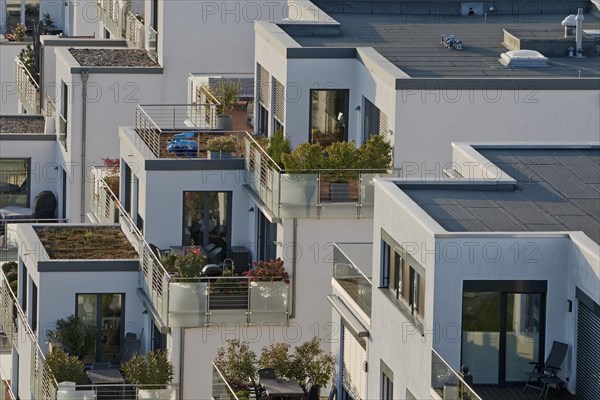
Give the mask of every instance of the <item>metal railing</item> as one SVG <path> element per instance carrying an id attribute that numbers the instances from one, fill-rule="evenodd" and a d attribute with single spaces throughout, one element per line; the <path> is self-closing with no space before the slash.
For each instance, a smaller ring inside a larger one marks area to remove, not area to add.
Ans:
<path id="1" fill-rule="evenodd" d="M 148 25 L 146 26 L 147 32 L 147 49 L 148 53 L 153 60 L 158 63 L 158 33 L 152 26 Z"/>
<path id="2" fill-rule="evenodd" d="M 388 175 L 374 170 L 317 170 L 304 173 L 290 173 L 285 171 L 271 158 L 257 141 L 248 133 L 245 140 L 246 183 L 252 188 L 276 218 L 328 218 L 373 217 L 374 191 L 373 181 L 375 177 Z"/>
<path id="3" fill-rule="evenodd" d="M 447 399 L 466 400 L 481 400 L 481 398 L 463 379 L 457 372 L 453 370 L 447 362 L 432 348 L 431 371 L 431 387 L 439 394 L 441 398 Z"/>
<path id="4" fill-rule="evenodd" d="M 117 196 L 108 186 L 104 179 L 110 176 L 107 168 L 103 167 L 96 167 L 92 169 L 93 185 L 91 193 L 91 211 L 97 222 L 101 224 L 109 224 L 118 223 L 118 205 L 114 202 Z"/>
<path id="5" fill-rule="evenodd" d="M 138 385 L 126 384 L 77 385 L 70 385 L 68 386 L 59 384 L 57 394 L 58 399 L 83 399 L 114 400 L 141 400 L 143 399 L 178 400 L 179 385 L 156 385 L 152 384 Z"/>
<path id="6" fill-rule="evenodd" d="M 68 124 L 64 116 L 60 112 L 57 108 L 56 104 L 49 98 L 51 97 L 46 96 L 44 111 L 45 117 L 48 118 L 53 119 L 54 123 L 54 129 L 58 139 L 65 151 L 68 150 L 67 138 L 67 134 Z"/>
<path id="7" fill-rule="evenodd" d="M 372 285 L 371 278 L 366 276 L 340 249 L 337 244 L 334 244 L 333 265 L 333 277 L 368 316 L 371 317 L 372 301 Z M 365 244 L 367 245 L 372 247 L 372 244 Z"/>
<path id="8" fill-rule="evenodd" d="M 212 384 L 212 399 L 227 400 L 239 400 L 239 399 L 215 363 L 213 361 Z"/>
<path id="9" fill-rule="evenodd" d="M 28 352 L 31 360 L 29 377 L 20 375 L 20 383 L 29 379 L 29 385 L 31 393 L 35 399 L 46 400 L 55 400 L 58 384 L 51 371 L 46 365 L 44 354 L 39 345 L 37 336 L 29 324 L 27 317 L 22 310 L 20 305 L 14 293 L 10 289 L 8 281 L 3 271 L 0 271 L 1 277 L 1 283 L 0 308 L 2 311 L 0 317 L 0 322 L 5 329 L 14 329 L 16 333 L 13 339 L 13 344 L 18 346 L 20 357 L 26 357 Z"/>
<path id="10" fill-rule="evenodd" d="M 254 324 L 269 323 L 287 325 L 289 320 L 288 310 L 289 286 L 283 279 L 275 279 L 271 281 L 256 281 L 244 276 L 235 277 L 197 278 L 171 278 L 169 282 L 169 324 L 173 327 L 194 327 L 224 323 Z"/>
<path id="11" fill-rule="evenodd" d="M 99 4 L 101 11 L 101 15 L 100 17 L 101 21 L 110 33 L 112 38 L 121 39 L 125 37 L 126 27 L 125 29 L 126 19 L 127 3 L 120 0 L 99 0 Z"/>
<path id="12" fill-rule="evenodd" d="M 17 96 L 19 100 L 28 114 L 41 114 L 40 93 L 40 88 L 36 79 L 32 76 L 23 63 L 18 57 L 15 57 L 14 62 L 14 68 Z"/>
<path id="13" fill-rule="evenodd" d="M 0 386 L 0 400 L 16 400 L 16 398 L 13 393 L 10 384 L 10 378 L 6 376 L 3 370 L 0 365 L 0 379 L 2 384 Z"/>
<path id="14" fill-rule="evenodd" d="M 126 16 L 126 24 L 125 28 L 126 34 L 126 39 L 129 45 L 136 48 L 145 49 L 145 26 L 131 11 L 127 11 Z"/>

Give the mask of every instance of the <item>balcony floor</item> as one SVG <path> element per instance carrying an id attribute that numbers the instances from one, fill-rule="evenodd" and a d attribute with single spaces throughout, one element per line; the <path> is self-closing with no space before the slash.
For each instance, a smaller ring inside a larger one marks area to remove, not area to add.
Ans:
<path id="1" fill-rule="evenodd" d="M 524 394 L 522 390 L 525 384 L 522 385 L 510 385 L 504 386 L 482 385 L 477 385 L 473 387 L 482 400 L 505 400 L 509 399 L 514 400 L 538 400 L 540 392 L 529 387 Z M 547 400 L 575 400 L 577 397 L 571 394 L 565 389 L 559 391 L 555 389 L 551 388 L 548 393 Z"/>

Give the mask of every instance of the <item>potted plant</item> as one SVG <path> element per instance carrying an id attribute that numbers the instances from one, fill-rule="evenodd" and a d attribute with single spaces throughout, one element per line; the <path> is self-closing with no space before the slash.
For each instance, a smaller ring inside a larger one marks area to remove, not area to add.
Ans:
<path id="1" fill-rule="evenodd" d="M 220 137 L 215 137 L 208 140 L 207 143 L 208 159 L 229 159 L 233 157 L 233 153 L 237 150 L 237 140 L 235 136 L 218 136 Z"/>
<path id="2" fill-rule="evenodd" d="M 82 384 L 86 382 L 87 377 L 84 368 L 84 364 L 80 359 L 75 356 L 71 356 L 61 349 L 53 349 L 46 357 L 46 363 L 45 367 L 47 372 L 51 372 L 57 382 L 74 382 L 77 384 Z"/>
<path id="3" fill-rule="evenodd" d="M 323 175 L 322 183 L 329 192 L 329 200 L 333 202 L 342 202 L 352 200 L 357 200 L 358 194 L 357 186 L 358 172 L 358 160 L 359 150 L 356 146 L 354 141 L 349 142 L 335 142 L 325 148 L 325 169 L 330 170 Z M 322 199 L 327 196 L 323 196 L 326 190 L 322 190 Z"/>
<path id="4" fill-rule="evenodd" d="M 283 281 L 287 284 L 290 284 L 289 274 L 285 271 L 284 262 L 281 258 L 273 260 L 253 262 L 253 269 L 252 269 L 243 273 L 243 275 L 249 278 L 251 282 L 256 282 L 260 281 L 267 282 Z"/>
<path id="5" fill-rule="evenodd" d="M 181 279 L 177 279 L 169 283 L 169 320 L 172 326 L 183 327 L 193 327 L 201 325 L 204 323 L 207 293 L 207 282 L 194 279 L 201 276 L 201 272 L 207 262 L 206 256 L 199 247 L 192 246 L 186 250 L 184 254 L 168 256 L 165 263 L 167 271 Z"/>
<path id="6" fill-rule="evenodd" d="M 2 265 L 2 270 L 4 273 L 9 284 L 9 286 L 15 296 L 17 296 L 18 288 L 18 263 L 14 262 L 9 262 Z"/>
<path id="7" fill-rule="evenodd" d="M 291 144 L 287 138 L 285 138 L 282 130 L 277 129 L 274 134 L 268 141 L 266 148 L 266 152 L 277 165 L 282 169 L 284 165 L 282 160 L 283 154 L 291 154 Z"/>
<path id="8" fill-rule="evenodd" d="M 207 259 L 201 248 L 196 246 L 192 246 L 186 250 L 184 254 L 176 257 L 174 264 L 180 278 L 196 278 L 202 276 L 202 271 L 207 262 Z"/>
<path id="9" fill-rule="evenodd" d="M 14 38 L 16 42 L 21 42 L 25 41 L 26 35 L 26 30 L 25 26 L 19 23 L 17 23 L 13 31 Z"/>
<path id="10" fill-rule="evenodd" d="M 96 345 L 96 337 L 97 331 L 96 326 L 78 317 L 72 315 L 64 319 L 57 320 L 55 330 L 48 330 L 46 334 L 50 341 L 55 341 L 61 344 L 66 351 L 81 360 L 89 354 Z"/>
<path id="11" fill-rule="evenodd" d="M 291 362 L 289 352 L 290 345 L 287 343 L 275 343 L 267 347 L 263 347 L 260 355 L 259 364 L 261 368 L 272 368 L 275 372 L 276 376 L 285 378 L 289 378 L 290 366 Z"/>
<path id="12" fill-rule="evenodd" d="M 373 135 L 359 148 L 358 155 L 358 168 L 366 170 L 373 170 L 373 172 L 385 173 L 392 165 L 392 147 L 389 142 L 379 135 Z"/>
<path id="13" fill-rule="evenodd" d="M 335 359 L 332 354 L 325 352 L 321 347 L 319 337 L 314 338 L 296 347 L 291 358 L 288 375 L 299 383 L 307 395 L 312 385 L 317 385 L 319 389 L 327 384 L 332 378 L 335 366 Z"/>
<path id="14" fill-rule="evenodd" d="M 212 88 L 211 92 L 219 103 L 217 106 L 217 129 L 222 130 L 233 130 L 233 116 L 228 114 L 234 107 L 238 101 L 238 96 L 240 92 L 240 84 L 234 81 L 222 79 Z"/>
<path id="15" fill-rule="evenodd" d="M 176 398 L 176 393 L 174 389 L 167 388 L 166 386 L 172 383 L 174 375 L 174 368 L 168 357 L 168 352 L 154 351 L 145 354 L 136 356 L 122 365 L 121 369 L 127 382 L 134 385 L 138 385 L 138 399 L 164 399 L 168 400 Z"/>

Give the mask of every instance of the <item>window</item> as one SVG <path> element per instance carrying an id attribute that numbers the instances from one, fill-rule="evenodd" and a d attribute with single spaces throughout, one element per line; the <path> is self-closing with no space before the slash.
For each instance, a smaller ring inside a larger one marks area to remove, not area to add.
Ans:
<path id="1" fill-rule="evenodd" d="M 30 323 L 32 328 L 34 332 L 37 332 L 38 310 L 38 289 L 36 284 L 32 281 L 31 284 L 32 289 L 31 310 L 31 319 Z"/>
<path id="2" fill-rule="evenodd" d="M 231 192 L 184 192 L 183 241 L 183 245 L 186 246 L 193 244 L 205 247 L 211 244 L 222 248 L 221 256 L 225 257 L 230 241 L 231 217 L 231 202 L 232 196 Z"/>
<path id="3" fill-rule="evenodd" d="M 411 320 L 410 316 L 417 316 L 421 319 L 424 319 L 425 279 L 425 269 L 403 248 L 389 235 L 382 230 L 382 242 L 381 269 L 382 282 L 381 287 L 389 292 L 393 298 L 397 299 L 401 309 Z"/>
<path id="4" fill-rule="evenodd" d="M 95 352 L 85 357 L 83 361 L 91 363 L 111 360 L 116 356 L 120 349 L 121 339 L 124 335 L 123 331 L 125 310 L 124 311 L 125 298 L 125 294 L 76 294 L 76 315 L 80 318 L 96 326 L 97 330 Z"/>
<path id="5" fill-rule="evenodd" d="M 21 296 L 17 298 L 21 299 L 21 308 L 23 312 L 27 312 L 27 303 L 28 295 L 27 297 L 28 289 L 28 284 L 29 278 L 27 269 L 24 263 L 21 260 L 22 269 L 21 267 L 21 272 L 19 278 L 21 282 Z"/>
<path id="6" fill-rule="evenodd" d="M 380 363 L 381 376 L 380 389 L 381 394 L 380 398 L 383 400 L 393 400 L 393 373 L 389 367 L 381 360 Z"/>
<path id="7" fill-rule="evenodd" d="M 0 161 L 0 208 L 8 206 L 12 206 L 29 207 L 30 177 L 30 159 L 20 159 L 2 158 Z"/>
<path id="8" fill-rule="evenodd" d="M 318 144 L 326 146 L 334 142 L 343 141 L 347 140 L 348 105 L 349 95 L 349 90 L 313 90 L 311 92 L 310 124 L 310 142 L 314 144 Z"/>

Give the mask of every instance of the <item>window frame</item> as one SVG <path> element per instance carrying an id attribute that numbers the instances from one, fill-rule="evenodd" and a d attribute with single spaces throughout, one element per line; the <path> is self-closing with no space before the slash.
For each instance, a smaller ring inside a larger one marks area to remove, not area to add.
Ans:
<path id="1" fill-rule="evenodd" d="M 26 173 L 25 183 L 26 207 L 30 208 L 31 204 L 31 171 L 32 157 L 2 157 L 0 160 L 0 166 L 3 161 L 10 162 L 15 162 L 24 161 L 26 165 L 25 168 L 25 175 Z M 20 188 L 18 193 L 8 191 L 6 192 L 0 191 L 1 196 L 5 194 L 8 195 L 22 195 Z M 7 207 L 14 204 L 5 204 Z M 0 172 L 5 170 L 0 167 Z M 0 205 L 1 208 L 5 206 Z"/>
<path id="2" fill-rule="evenodd" d="M 309 92 L 309 112 L 308 125 L 309 123 L 308 132 L 308 143 L 315 144 L 313 140 L 312 128 L 313 110 L 313 93 L 316 92 L 333 92 L 333 91 L 345 93 L 344 111 L 344 117 L 345 119 L 343 127 L 343 134 L 339 141 L 346 142 L 348 141 L 349 133 L 349 125 L 350 121 L 349 115 L 350 89 L 332 88 L 311 88 Z"/>

